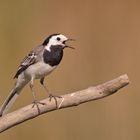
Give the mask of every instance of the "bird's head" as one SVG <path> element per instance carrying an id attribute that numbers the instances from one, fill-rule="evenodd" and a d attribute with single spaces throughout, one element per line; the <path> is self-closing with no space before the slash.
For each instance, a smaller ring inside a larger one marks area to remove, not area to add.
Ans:
<path id="1" fill-rule="evenodd" d="M 74 39 L 70 39 L 65 36 L 61 34 L 53 34 L 48 37 L 46 39 L 43 43 L 43 44 L 48 51 L 50 51 L 50 48 L 54 46 L 58 46 L 62 47 L 62 49 L 66 48 L 70 48 L 74 49 L 74 48 L 68 45 L 67 44 L 68 41 L 74 41 Z"/>

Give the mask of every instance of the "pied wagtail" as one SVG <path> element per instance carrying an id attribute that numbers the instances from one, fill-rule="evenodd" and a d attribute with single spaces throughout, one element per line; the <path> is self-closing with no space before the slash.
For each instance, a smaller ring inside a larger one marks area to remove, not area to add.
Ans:
<path id="1" fill-rule="evenodd" d="M 61 60 L 63 56 L 63 52 L 64 48 L 72 48 L 73 50 L 73 47 L 67 45 L 66 42 L 73 39 L 69 39 L 65 36 L 61 34 L 53 34 L 48 37 L 45 40 L 42 45 L 39 46 L 35 48 L 31 51 L 29 53 L 23 60 L 18 68 L 17 72 L 14 77 L 14 78 L 18 78 L 17 79 L 15 86 L 12 90 L 9 95 L 6 99 L 2 105 L 0 109 L 0 116 L 6 114 L 13 104 L 18 96 L 23 87 L 28 83 L 29 83 L 33 96 L 33 106 L 36 105 L 37 105 L 38 108 L 38 103 L 43 104 L 45 104 L 37 101 L 35 97 L 35 94 L 33 86 L 34 79 L 40 79 L 40 83 L 41 83 L 47 92 L 47 89 L 45 85 L 44 84 L 44 78 L 49 74 L 57 67 Z M 55 96 L 52 95 L 48 93 L 51 100 L 52 96 L 56 100 Z M 56 96 L 59 97 L 61 96 Z"/>

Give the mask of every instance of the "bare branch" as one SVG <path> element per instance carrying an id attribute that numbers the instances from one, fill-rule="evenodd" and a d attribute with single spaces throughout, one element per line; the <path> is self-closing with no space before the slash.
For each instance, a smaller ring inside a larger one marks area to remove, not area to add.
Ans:
<path id="1" fill-rule="evenodd" d="M 74 92 L 69 94 L 62 95 L 63 98 L 57 98 L 58 109 L 57 107 L 56 109 L 56 104 L 54 100 L 52 99 L 50 102 L 48 98 L 40 101 L 41 102 L 45 103 L 47 105 L 43 105 L 39 104 L 39 112 L 37 108 L 37 107 L 32 108 L 32 104 L 31 104 L 20 109 L 11 113 L 7 114 L 4 116 L 0 118 L 0 132 L 2 132 L 14 126 L 24 122 L 25 121 L 32 119 L 42 114 L 59 109 L 75 106 L 79 105 L 80 104 L 94 100 L 96 100 L 110 95 L 116 92 L 120 89 L 129 84 L 129 80 L 127 75 L 123 75 L 115 79 L 100 85 L 94 87 L 90 87 L 86 89 L 79 91 Z"/>

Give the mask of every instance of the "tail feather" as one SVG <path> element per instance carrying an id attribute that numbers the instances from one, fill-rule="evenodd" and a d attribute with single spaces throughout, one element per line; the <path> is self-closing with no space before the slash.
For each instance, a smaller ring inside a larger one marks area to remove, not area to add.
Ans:
<path id="1" fill-rule="evenodd" d="M 21 90 L 22 90 L 22 88 L 28 83 L 28 79 L 26 82 L 26 80 L 22 80 L 18 79 L 18 80 L 15 87 L 10 93 L 0 108 L 0 116 L 2 116 L 7 113 L 12 106 L 15 101 L 19 95 Z"/>
<path id="2" fill-rule="evenodd" d="M 2 105 L 0 109 L 0 116 L 1 116 L 5 114 L 6 114 L 13 104 L 17 98 L 19 94 L 18 95 L 19 92 L 15 89 L 13 89 L 8 96 Z"/>

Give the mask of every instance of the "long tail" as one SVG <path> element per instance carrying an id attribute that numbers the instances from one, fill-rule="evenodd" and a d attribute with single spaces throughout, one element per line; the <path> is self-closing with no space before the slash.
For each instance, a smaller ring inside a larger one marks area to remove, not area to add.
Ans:
<path id="1" fill-rule="evenodd" d="M 2 116 L 7 113 L 12 106 L 15 101 L 19 95 L 20 92 L 27 83 L 28 82 L 24 82 L 21 84 L 22 85 L 17 87 L 16 85 L 14 89 L 12 89 L 12 90 L 8 96 L 5 100 L 1 107 L 0 108 L 0 116 Z"/>

